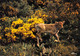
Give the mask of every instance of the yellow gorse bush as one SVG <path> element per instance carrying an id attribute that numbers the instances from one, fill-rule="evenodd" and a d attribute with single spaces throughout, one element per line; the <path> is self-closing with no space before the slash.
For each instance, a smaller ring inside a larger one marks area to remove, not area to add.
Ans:
<path id="1" fill-rule="evenodd" d="M 13 21 L 10 28 L 7 27 L 3 30 L 6 32 L 5 35 L 8 39 L 9 41 L 7 42 L 10 42 L 10 38 L 12 41 L 17 41 L 15 40 L 20 38 L 16 36 L 18 35 L 19 37 L 20 35 L 22 39 L 25 40 L 27 38 L 31 37 L 32 38 L 36 38 L 35 34 L 33 34 L 36 30 L 34 26 L 35 24 L 44 23 L 43 19 L 41 18 L 36 17 L 34 18 L 31 17 L 31 19 L 29 19 L 25 22 L 27 23 L 22 22 L 24 21 L 19 18 L 17 21 Z M 11 30 L 8 32 L 6 31 Z M 16 27 L 17 27 L 17 28 L 16 29 Z"/>
<path id="2" fill-rule="evenodd" d="M 11 28 L 11 32 L 12 34 L 16 33 L 17 35 L 17 32 L 18 34 L 17 29 Z"/>
<path id="3" fill-rule="evenodd" d="M 23 26 L 27 31 L 31 29 L 30 28 L 31 24 L 27 23 L 24 23 Z"/>
<path id="4" fill-rule="evenodd" d="M 27 19 L 27 23 L 31 24 L 31 27 L 34 27 L 35 24 L 44 23 L 43 19 L 41 18 L 39 18 L 35 17 L 37 18 L 32 18 L 28 20 Z"/>
<path id="5" fill-rule="evenodd" d="M 47 21 L 48 16 L 49 17 L 48 13 L 44 12 L 41 8 L 41 10 L 36 10 L 34 14 L 32 15 L 35 19 L 36 17 L 39 18 L 37 17 L 44 19 L 42 20 Z"/>
<path id="6" fill-rule="evenodd" d="M 23 24 L 23 20 L 19 19 L 17 21 L 13 21 L 11 26 L 14 27 L 16 27 L 18 24 L 19 26 Z"/>

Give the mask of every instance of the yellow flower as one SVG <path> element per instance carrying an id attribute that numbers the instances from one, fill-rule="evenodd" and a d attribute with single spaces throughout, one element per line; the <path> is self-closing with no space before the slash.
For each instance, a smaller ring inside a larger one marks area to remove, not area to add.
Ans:
<path id="1" fill-rule="evenodd" d="M 42 17 L 47 17 L 49 16 L 45 14 L 44 13 Z"/>
<path id="2" fill-rule="evenodd" d="M 23 36 L 26 37 L 30 37 L 31 33 L 32 34 L 34 33 L 32 31 L 28 31 L 25 33 L 23 33 Z"/>
<path id="3" fill-rule="evenodd" d="M 44 23 L 43 19 L 41 18 L 34 17 L 36 18 L 32 18 L 27 21 L 27 23 L 31 23 L 33 25 L 37 23 Z"/>
<path id="4" fill-rule="evenodd" d="M 19 27 L 17 31 L 19 32 L 17 33 L 25 33 L 26 31 L 27 30 L 23 27 Z"/>
<path id="5" fill-rule="evenodd" d="M 37 37 L 33 34 L 31 34 L 30 36 L 31 38 L 35 38 Z"/>
<path id="6" fill-rule="evenodd" d="M 16 38 L 18 37 L 14 36 L 12 38 L 13 41 L 16 41 Z"/>
<path id="7" fill-rule="evenodd" d="M 9 32 L 5 34 L 5 36 L 10 37 L 11 33 L 10 35 L 10 32 Z"/>
<path id="8" fill-rule="evenodd" d="M 26 23 L 25 22 L 23 26 L 26 30 L 30 30 L 30 28 L 31 24 Z"/>
<path id="9" fill-rule="evenodd" d="M 11 28 L 11 32 L 12 34 L 17 33 L 18 30 L 13 28 L 12 30 Z"/>
<path id="10" fill-rule="evenodd" d="M 10 30 L 10 28 L 6 27 L 4 30 L 5 32 Z"/>
<path id="11" fill-rule="evenodd" d="M 0 41 L 2 39 L 1 35 L 0 37 Z"/>
<path id="12" fill-rule="evenodd" d="M 23 20 L 19 19 L 17 21 L 13 21 L 11 26 L 16 27 L 18 25 L 22 25 L 23 24 Z"/>
<path id="13" fill-rule="evenodd" d="M 70 8 L 66 9 L 69 10 L 70 10 Z"/>
<path id="14" fill-rule="evenodd" d="M 31 31 L 26 32 L 29 34 L 30 34 L 34 33 Z"/>
<path id="15" fill-rule="evenodd" d="M 23 36 L 26 36 L 27 34 L 28 33 L 23 33 Z"/>
<path id="16" fill-rule="evenodd" d="M 32 32 L 35 32 L 37 30 L 34 28 L 32 28 Z"/>

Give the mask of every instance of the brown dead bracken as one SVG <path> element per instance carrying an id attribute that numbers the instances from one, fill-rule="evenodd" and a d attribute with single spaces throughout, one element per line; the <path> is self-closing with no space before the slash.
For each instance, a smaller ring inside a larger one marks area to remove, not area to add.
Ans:
<path id="1" fill-rule="evenodd" d="M 41 40 L 42 42 L 41 33 L 48 33 L 46 32 L 53 34 L 51 35 L 55 35 L 56 36 L 58 41 L 61 41 L 59 39 L 58 32 L 59 32 L 62 27 L 63 29 L 63 25 L 65 21 L 59 21 L 61 22 L 56 22 L 53 24 L 35 24 L 36 31 L 37 31 L 36 35 L 38 36 L 37 39 L 37 46 L 39 46 L 39 40 Z"/>

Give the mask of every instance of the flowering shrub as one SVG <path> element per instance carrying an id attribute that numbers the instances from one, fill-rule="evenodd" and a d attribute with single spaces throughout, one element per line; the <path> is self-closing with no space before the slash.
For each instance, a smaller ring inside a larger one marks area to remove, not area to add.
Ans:
<path id="1" fill-rule="evenodd" d="M 40 10 L 36 10 L 34 14 L 33 13 L 32 17 L 37 17 L 41 18 L 45 21 L 47 21 L 47 19 L 49 16 L 46 12 L 41 9 Z"/>
<path id="2" fill-rule="evenodd" d="M 18 24 L 20 27 L 22 23 L 23 25 L 23 20 L 19 19 L 17 21 L 13 21 L 11 26 L 15 28 Z"/>
<path id="3" fill-rule="evenodd" d="M 4 31 L 5 33 L 5 37 L 7 38 L 7 42 L 16 41 L 17 41 L 17 39 L 27 40 L 25 39 L 31 37 L 32 38 L 36 38 L 35 34 L 34 33 L 36 30 L 34 26 L 35 24 L 44 23 L 43 19 L 41 18 L 36 17 L 34 18 L 31 17 L 31 19 L 29 19 L 25 22 L 27 23 L 22 22 L 24 21 L 19 18 L 17 21 L 13 21 L 11 25 L 11 27 L 5 27 Z M 1 36 L 0 39 L 2 39 Z M 21 37 L 21 38 L 20 39 L 20 37 Z"/>

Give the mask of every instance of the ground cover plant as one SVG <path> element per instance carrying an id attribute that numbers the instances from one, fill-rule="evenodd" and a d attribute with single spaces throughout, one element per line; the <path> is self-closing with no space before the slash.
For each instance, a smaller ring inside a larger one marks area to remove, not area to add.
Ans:
<path id="1" fill-rule="evenodd" d="M 0 0 L 0 56 L 80 56 L 80 1 L 78 0 Z M 62 29 L 61 28 L 58 34 L 60 38 L 60 42 L 55 42 L 56 38 L 57 39 L 55 35 L 51 35 L 50 33 L 45 33 L 41 34 L 41 37 L 43 41 L 39 41 L 39 46 L 37 46 L 37 38 L 38 36 L 36 34 L 37 32 L 35 28 L 35 24 L 41 24 L 39 23 L 48 24 L 54 24 L 55 22 L 59 22 L 61 21 L 65 21 L 65 22 Z"/>

